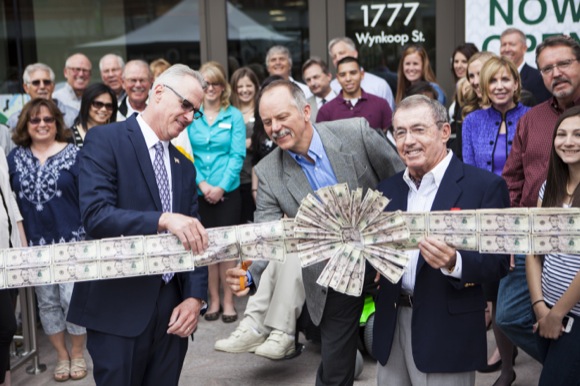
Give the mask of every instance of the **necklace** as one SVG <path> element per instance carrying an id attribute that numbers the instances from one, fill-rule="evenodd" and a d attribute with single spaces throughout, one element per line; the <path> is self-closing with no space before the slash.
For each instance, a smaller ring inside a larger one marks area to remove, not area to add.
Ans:
<path id="1" fill-rule="evenodd" d="M 253 114 L 254 110 L 254 107 L 250 107 L 245 110 L 241 110 L 242 114 L 244 114 L 244 115 L 249 113 L 252 112 Z"/>

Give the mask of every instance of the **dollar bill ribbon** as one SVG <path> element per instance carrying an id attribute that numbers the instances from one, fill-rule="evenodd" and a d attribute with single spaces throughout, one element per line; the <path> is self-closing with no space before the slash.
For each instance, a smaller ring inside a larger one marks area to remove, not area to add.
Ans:
<path id="1" fill-rule="evenodd" d="M 0 250 L 0 288 L 13 288 L 58 283 L 107 279 L 188 271 L 197 267 L 229 261 L 265 260 L 282 262 L 289 256 L 298 257 L 303 267 L 328 261 L 317 282 L 321 285 L 351 295 L 360 295 L 362 288 L 366 261 L 392 282 L 399 281 L 409 260 L 404 250 L 416 249 L 419 241 L 428 235 L 439 239 L 460 250 L 478 251 L 482 253 L 519 254 L 580 253 L 580 208 L 528 208 L 460 210 L 413 213 L 383 212 L 389 200 L 376 191 L 369 190 L 363 195 L 362 189 L 350 191 L 345 183 L 321 189 L 304 199 L 295 218 L 269 222 L 208 229 L 209 247 L 205 253 L 197 255 L 185 250 L 177 238 L 170 234 L 125 237 Z"/>

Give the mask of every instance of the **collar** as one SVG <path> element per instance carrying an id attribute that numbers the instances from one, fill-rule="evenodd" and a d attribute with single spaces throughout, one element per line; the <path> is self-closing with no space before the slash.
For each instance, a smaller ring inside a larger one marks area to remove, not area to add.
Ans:
<path id="1" fill-rule="evenodd" d="M 317 105 L 319 105 L 321 104 L 323 99 L 327 102 L 325 103 L 327 103 L 333 99 L 337 96 L 336 92 L 331 88 L 329 93 L 323 98 L 317 96 L 315 96 L 315 98 Z"/>
<path id="2" fill-rule="evenodd" d="M 522 73 L 521 72 L 523 68 L 526 64 L 525 60 L 523 60 L 520 66 L 519 65 L 517 69 L 518 73 Z"/>
<path id="3" fill-rule="evenodd" d="M 426 181 L 424 180 L 432 181 L 438 189 L 453 156 L 453 152 L 449 149 L 445 158 L 441 161 L 430 171 L 424 175 L 421 181 Z M 403 179 L 407 184 L 411 190 L 416 191 L 419 189 L 409 174 L 409 170 L 407 167 L 403 175 Z"/>
<path id="4" fill-rule="evenodd" d="M 361 87 L 361 95 L 357 100 L 357 101 L 364 100 L 368 99 L 368 95 Z M 350 99 L 345 99 L 343 96 L 342 90 L 341 92 L 337 94 L 336 98 L 340 99 L 344 104 L 346 100 L 350 101 Z"/>
<path id="5" fill-rule="evenodd" d="M 320 136 L 317 131 L 313 125 L 313 134 L 312 138 L 307 154 L 314 162 L 316 164 L 322 157 L 324 153 L 324 148 Z M 305 159 L 305 157 L 299 154 L 295 153 L 291 151 L 287 151 L 292 157 L 295 161 L 299 163 Z"/>
<path id="6" fill-rule="evenodd" d="M 145 120 L 143 119 L 141 114 L 138 114 L 136 118 L 146 143 L 147 149 L 153 148 L 156 143 L 160 141 L 163 145 L 166 152 L 168 148 L 169 141 L 161 141 L 153 130 Z"/>
<path id="7" fill-rule="evenodd" d="M 569 106 L 564 106 L 564 108 L 561 108 L 558 103 L 558 101 L 556 97 L 552 96 L 550 100 L 550 106 L 555 110 L 558 115 L 562 114 L 566 109 L 575 106 L 579 106 L 580 104 L 580 98 L 577 98 L 573 103 L 573 105 Z"/>

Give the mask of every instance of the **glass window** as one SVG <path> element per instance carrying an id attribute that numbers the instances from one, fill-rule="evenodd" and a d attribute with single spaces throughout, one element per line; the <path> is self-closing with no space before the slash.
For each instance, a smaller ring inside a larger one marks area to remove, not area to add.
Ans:
<path id="1" fill-rule="evenodd" d="M 362 64 L 366 70 L 385 77 L 389 72 L 396 73 L 402 51 L 406 45 L 414 43 L 423 45 L 428 53 L 432 68 L 436 69 L 435 55 L 436 43 L 435 26 L 435 0 L 409 1 L 400 0 L 395 2 L 390 1 L 358 0 L 345 0 L 346 12 L 346 35 L 352 39 L 357 46 Z"/>
<path id="2" fill-rule="evenodd" d="M 244 66 L 252 66 L 261 81 L 269 75 L 266 70 L 265 61 L 266 53 L 271 46 L 278 45 L 286 46 L 290 51 L 292 56 L 292 77 L 297 80 L 301 80 L 301 65 L 309 58 L 310 52 L 309 44 L 308 7 L 306 0 L 289 1 L 273 0 L 266 2 L 262 0 L 232 0 L 227 2 L 228 28 L 228 60 L 230 76 L 237 68 Z"/>

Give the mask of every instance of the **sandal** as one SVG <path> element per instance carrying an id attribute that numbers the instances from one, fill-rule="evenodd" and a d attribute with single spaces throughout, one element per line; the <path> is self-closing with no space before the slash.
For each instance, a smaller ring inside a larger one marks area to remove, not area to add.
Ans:
<path id="1" fill-rule="evenodd" d="M 87 366 L 86 362 L 84 358 L 77 358 L 75 359 L 71 359 L 70 375 L 71 379 L 75 380 L 79 380 L 85 378 L 87 375 Z"/>
<path id="2" fill-rule="evenodd" d="M 54 372 L 53 377 L 56 382 L 64 382 L 70 379 L 70 361 L 68 360 L 61 360 L 57 362 Z"/>

